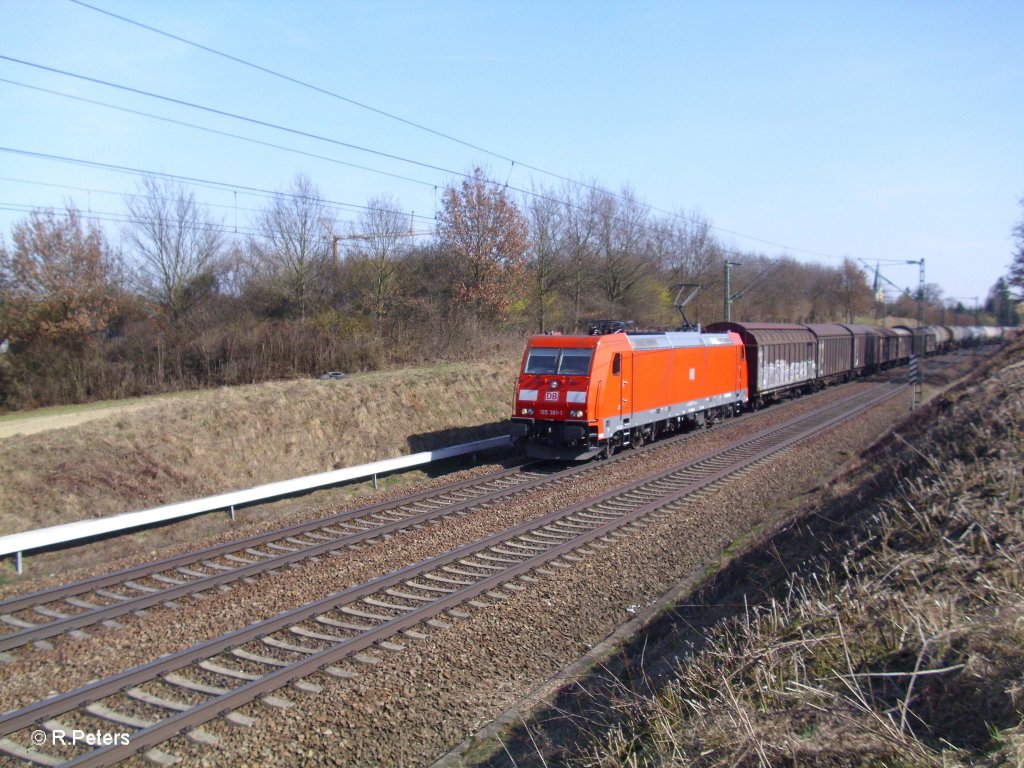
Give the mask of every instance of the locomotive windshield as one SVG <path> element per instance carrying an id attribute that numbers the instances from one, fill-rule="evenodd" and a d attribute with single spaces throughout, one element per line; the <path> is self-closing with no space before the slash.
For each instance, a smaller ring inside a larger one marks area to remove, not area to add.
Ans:
<path id="1" fill-rule="evenodd" d="M 593 348 L 548 348 L 530 348 L 524 372 L 530 374 L 556 374 L 586 376 L 589 372 L 593 352 Z"/>

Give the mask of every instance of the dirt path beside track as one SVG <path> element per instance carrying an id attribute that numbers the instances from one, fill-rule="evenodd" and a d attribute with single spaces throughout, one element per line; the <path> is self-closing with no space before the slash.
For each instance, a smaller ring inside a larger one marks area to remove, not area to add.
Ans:
<path id="1" fill-rule="evenodd" d="M 103 404 L 92 407 L 83 406 L 81 410 L 64 413 L 46 413 L 41 415 L 22 417 L 0 420 L 0 439 L 4 439 L 17 435 L 30 435 L 49 430 L 62 429 L 75 426 L 93 420 L 105 418 L 149 407 L 150 403 L 134 402 L 125 404 Z"/>

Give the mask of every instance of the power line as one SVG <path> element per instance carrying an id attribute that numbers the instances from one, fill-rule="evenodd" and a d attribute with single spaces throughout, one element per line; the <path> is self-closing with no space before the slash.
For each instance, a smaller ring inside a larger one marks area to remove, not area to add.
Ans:
<path id="1" fill-rule="evenodd" d="M 275 197 L 302 198 L 303 196 L 287 192 L 283 192 L 213 180 L 204 179 L 100 162 L 24 150 L 0 146 L 0 151 L 32 158 L 77 165 L 139 176 L 149 176 L 166 179 L 181 183 L 217 190 L 236 190 L 271 199 Z M 376 210 L 370 206 L 324 199 L 319 199 L 320 202 L 343 209 L 355 209 L 363 211 Z M 426 222 L 432 222 L 434 218 L 415 214 L 416 219 Z"/>
<path id="2" fill-rule="evenodd" d="M 619 199 L 626 199 L 622 195 L 587 184 L 504 155 L 421 124 L 305 81 L 158 28 L 112 12 L 80 0 L 69 0 L 74 4 L 233 62 L 394 120 L 510 163 L 509 176 L 516 165 L 589 190 L 610 194 Z M 708 225 L 716 231 L 755 242 L 811 256 L 829 259 L 843 258 L 835 255 L 790 246 L 714 225 Z M 698 224 L 697 219 L 678 212 L 670 211 L 651 206 L 646 206 L 652 211 Z M 468 179 L 467 174 L 457 173 L 454 174 Z M 517 190 L 524 194 L 532 194 L 524 190 Z M 504 185 L 508 189 L 508 179 Z"/>
<path id="3" fill-rule="evenodd" d="M 515 163 L 512 159 L 500 154 L 407 119 L 307 82 L 182 37 L 128 18 L 78 0 L 69 0 L 75 4 L 198 49 L 320 93 L 429 133 L 510 163 Z"/>
<path id="4" fill-rule="evenodd" d="M 214 108 L 108 81 L 0 54 L 0 60 L 5 60 L 61 75 L 200 110 L 305 137 L 438 171 L 465 179 L 473 179 L 471 175 L 431 164 L 368 148 L 331 138 Z M 826 258 L 840 258 L 833 255 L 797 248 L 709 224 L 710 229 L 764 244 L 800 253 Z M 646 209 L 696 223 L 697 219 L 641 203 Z M 632 203 L 632 199 L 597 187 L 572 182 L 590 190 L 609 195 Z M 540 199 L 554 200 L 548 196 L 515 187 L 506 187 L 514 191 Z M 191 126 L 215 132 L 198 126 Z"/>
<path id="5" fill-rule="evenodd" d="M 273 143 L 176 119 L 158 115 L 109 103 L 4 78 L 0 78 L 0 82 L 9 84 L 44 93 L 127 113 L 198 130 L 242 141 L 328 162 L 393 178 L 425 186 L 435 186 L 434 183 L 360 165 L 318 154 L 296 149 Z"/>
<path id="6" fill-rule="evenodd" d="M 176 225 L 187 231 L 202 231 L 207 230 L 222 234 L 239 234 L 268 239 L 268 235 L 257 226 L 239 227 L 219 222 L 207 221 L 199 224 L 180 223 Z M 107 211 L 91 211 L 82 214 L 83 218 L 90 221 L 124 224 L 159 224 L 159 219 L 119 212 Z M 342 241 L 371 239 L 374 235 L 370 233 L 354 231 L 350 234 L 334 236 L 326 234 L 315 236 L 316 241 L 329 242 L 335 238 Z M 20 212 L 31 213 L 41 209 L 37 206 L 28 206 L 0 201 L 0 211 Z M 429 231 L 414 231 L 395 232 L 397 237 L 420 237 L 433 234 Z M 339 224 L 356 225 L 355 221 L 343 221 Z"/>
<path id="7" fill-rule="evenodd" d="M 301 130 L 191 102 L 84 75 L 53 67 L 0 54 L 0 59 L 60 75 L 144 96 L 268 128 L 312 139 L 437 171 L 465 178 L 472 178 L 468 174 L 378 150 L 369 148 Z"/>

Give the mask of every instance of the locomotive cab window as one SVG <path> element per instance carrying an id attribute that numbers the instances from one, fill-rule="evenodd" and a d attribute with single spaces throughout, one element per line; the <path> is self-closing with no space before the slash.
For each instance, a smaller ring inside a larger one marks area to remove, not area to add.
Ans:
<path id="1" fill-rule="evenodd" d="M 619 375 L 621 371 L 621 353 L 616 353 L 613 358 L 612 375 Z"/>
<path id="2" fill-rule="evenodd" d="M 593 352 L 592 348 L 530 348 L 528 354 L 524 372 L 528 374 L 556 374 L 582 376 L 588 375 Z"/>
<path id="3" fill-rule="evenodd" d="M 586 376 L 589 372 L 593 350 L 588 348 L 574 348 L 562 350 L 559 366 L 558 373 L 568 375 Z"/>

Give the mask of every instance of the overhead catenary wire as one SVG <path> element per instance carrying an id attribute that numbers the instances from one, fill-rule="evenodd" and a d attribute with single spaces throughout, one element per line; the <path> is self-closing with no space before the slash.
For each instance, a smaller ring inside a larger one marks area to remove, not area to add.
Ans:
<path id="1" fill-rule="evenodd" d="M 136 115 L 217 135 L 328 162 L 425 186 L 433 186 L 434 182 L 409 177 L 294 148 L 201 125 L 80 96 L 4 78 L 0 78 L 0 82 L 76 101 Z"/>
<path id="2" fill-rule="evenodd" d="M 441 172 L 468 180 L 474 178 L 471 174 L 373 149 L 293 128 L 168 96 L 61 69 L 0 54 L 0 59 L 45 71 L 144 96 L 269 128 L 355 150 Z M 708 223 L 709 227 L 717 231 L 763 244 L 823 258 L 839 258 L 832 255 L 793 247 L 727 229 Z M 507 181 L 505 188 L 527 196 L 562 203 L 566 202 L 530 190 L 508 186 Z M 680 213 L 662 210 L 645 203 L 639 203 L 647 210 L 693 222 L 698 220 Z M 619 199 L 631 199 L 602 188 L 577 182 L 571 182 L 590 190 L 597 191 Z M 227 133 L 166 118 L 158 118 L 227 136 Z M 585 207 L 570 204 L 574 209 L 588 211 Z M 648 231 L 657 229 L 644 226 Z M 245 137 L 234 137 L 249 141 Z"/>
<path id="3" fill-rule="evenodd" d="M 76 5 L 205 52 L 316 92 L 456 143 L 509 163 L 510 169 L 504 186 L 509 189 L 509 179 L 514 168 L 517 164 L 521 167 L 591 191 L 598 191 L 625 200 L 622 195 L 525 162 L 419 123 L 303 80 L 159 28 L 107 10 L 81 0 L 68 0 Z M 843 258 L 832 254 L 799 248 L 714 225 L 708 225 L 716 231 L 762 244 L 806 255 L 829 259 L 839 259 Z M 646 204 L 648 210 L 698 224 L 697 219 L 677 211 L 670 211 Z M 531 192 L 512 188 L 525 195 Z"/>
<path id="4" fill-rule="evenodd" d="M 133 167 L 37 152 L 8 147 L 0 146 L 0 151 L 40 159 L 90 167 L 137 176 L 150 176 L 216 190 L 235 190 L 267 198 L 281 197 L 297 199 L 303 197 L 287 191 L 278 191 L 227 182 L 199 178 Z M 326 199 L 318 200 L 330 206 L 366 211 L 376 210 L 371 206 L 337 201 Z M 433 217 L 420 216 L 414 217 L 423 222 L 433 222 Z"/>
<path id="5" fill-rule="evenodd" d="M 267 121 L 176 98 L 86 75 L 42 64 L 0 54 L 0 59 L 44 71 L 104 86 L 229 118 L 307 138 L 312 139 L 398 161 L 464 178 L 472 178 L 469 174 L 386 152 L 335 139 L 299 129 L 281 125 Z"/>
<path id="6" fill-rule="evenodd" d="M 399 116 L 302 80 L 199 43 L 84 2 L 80 0 L 70 0 L 72 3 L 201 50 L 292 83 L 397 121 L 494 157 L 514 164 L 514 160 L 505 156 L 408 119 Z"/>

